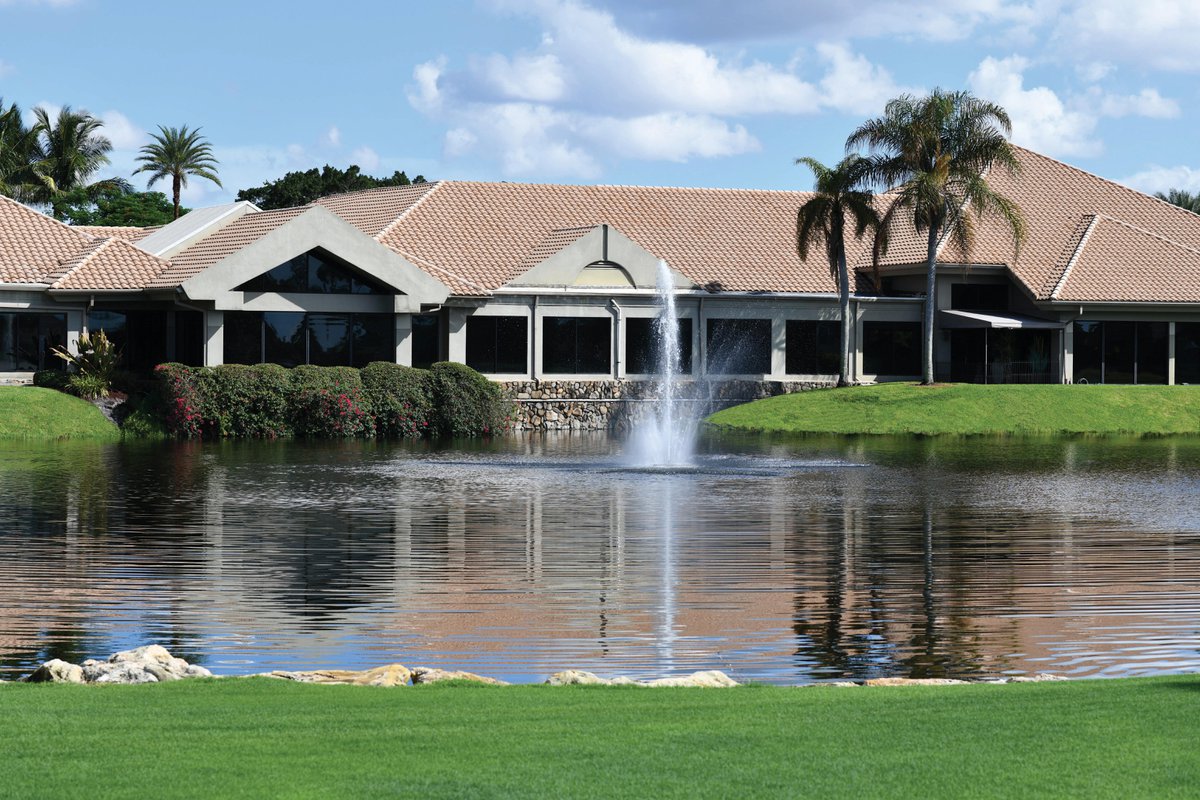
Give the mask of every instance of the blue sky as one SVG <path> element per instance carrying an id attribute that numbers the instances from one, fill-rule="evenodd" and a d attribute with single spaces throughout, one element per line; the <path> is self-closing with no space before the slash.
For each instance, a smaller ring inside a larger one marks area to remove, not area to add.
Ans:
<path id="1" fill-rule="evenodd" d="M 898 92 L 960 87 L 1005 105 L 1013 119 L 1015 142 L 1148 192 L 1174 187 L 1200 191 L 1200 153 L 1197 149 L 1200 2 L 1181 0 L 858 0 L 854 4 L 790 0 L 447 0 L 443 2 L 209 2 L 203 5 L 130 0 L 0 0 L 0 97 L 23 107 L 71 105 L 102 117 L 114 146 L 112 173 L 129 174 L 146 132 L 160 125 L 201 125 L 215 148 L 225 189 L 193 181 L 184 199 L 194 206 L 226 201 L 239 189 L 312 165 L 358 163 L 375 175 L 402 169 L 428 178 L 809 189 L 812 177 L 792 163 L 800 155 L 836 161 L 848 132 Z"/>

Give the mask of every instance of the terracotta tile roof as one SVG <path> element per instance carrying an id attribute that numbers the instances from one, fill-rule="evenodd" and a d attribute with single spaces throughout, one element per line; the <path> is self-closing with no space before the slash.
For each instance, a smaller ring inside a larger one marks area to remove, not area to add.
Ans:
<path id="1" fill-rule="evenodd" d="M 177 286 L 200 272 L 234 253 L 303 213 L 307 207 L 299 207 L 268 211 L 248 213 L 171 257 L 171 266 L 152 282 L 152 287 L 164 287 Z M 263 266 L 264 271 L 277 265 Z"/>
<path id="2" fill-rule="evenodd" d="M 414 205 L 435 189 L 438 184 L 434 182 L 400 187 L 387 187 L 329 196 L 317 200 L 312 204 L 324 206 L 370 236 L 377 236 L 402 216 Z"/>
<path id="3" fill-rule="evenodd" d="M 97 239 L 73 258 L 63 263 L 59 269 L 48 277 L 53 290 L 139 290 L 153 283 L 154 279 L 169 267 L 169 262 L 142 251 L 129 242 L 118 238 Z"/>
<path id="4" fill-rule="evenodd" d="M 74 230 L 82 232 L 90 236 L 101 238 L 117 238 L 132 242 L 138 241 L 158 229 L 159 226 L 150 227 L 122 226 L 72 226 Z"/>
<path id="5" fill-rule="evenodd" d="M 834 292 L 823 255 L 801 265 L 794 248 L 795 212 L 808 193 L 774 191 L 608 186 L 570 186 L 506 183 L 443 182 L 422 202 L 413 206 L 379 239 L 382 243 L 419 259 L 417 265 L 432 264 L 459 280 L 493 291 L 520 274 L 532 251 L 549 240 L 553 232 L 608 223 L 699 285 L 730 291 Z"/>
<path id="6" fill-rule="evenodd" d="M 1200 302 L 1200 249 L 1180 243 L 1116 219 L 1102 215 L 1097 216 L 1071 267 L 1055 290 L 1054 299 L 1069 301 Z"/>
<path id="7" fill-rule="evenodd" d="M 1028 228 L 1027 240 L 1015 260 L 1011 237 L 1003 224 L 987 219 L 979 227 L 975 246 L 967 258 L 954 243 L 944 242 L 939 257 L 940 262 L 1006 265 L 1036 300 L 1050 300 L 1077 251 L 1085 265 L 1075 289 L 1074 278 L 1063 289 L 1095 294 L 1097 299 L 1117 301 L 1173 302 L 1180 298 L 1181 287 L 1174 284 L 1178 274 L 1191 268 L 1190 248 L 1200 248 L 1200 216 L 1150 196 L 1025 149 L 1017 147 L 1021 170 L 1016 179 L 998 171 L 988 179 L 993 188 L 1015 201 L 1022 211 Z M 925 245 L 914 233 L 895 239 L 884 264 L 892 268 L 924 263 Z M 1141 257 L 1131 258 L 1130 243 L 1147 238 L 1134 234 L 1134 228 L 1180 246 L 1154 246 L 1155 253 L 1167 259 L 1148 273 L 1149 264 Z M 1096 219 L 1108 220 L 1099 225 L 1100 239 L 1080 245 L 1089 226 Z M 869 251 L 855 262 L 859 269 L 869 268 Z M 1192 293 L 1189 302 L 1200 302 L 1200 293 Z M 1101 271 L 1105 277 L 1101 283 L 1097 276 Z M 1093 276 L 1083 283 L 1083 275 Z M 1131 229 L 1120 230 L 1120 223 Z"/>
<path id="8" fill-rule="evenodd" d="M 62 262 L 70 259 L 94 241 L 91 237 L 9 198 L 0 196 L 0 282 L 13 283 L 46 283 L 45 278 L 59 268 Z"/>

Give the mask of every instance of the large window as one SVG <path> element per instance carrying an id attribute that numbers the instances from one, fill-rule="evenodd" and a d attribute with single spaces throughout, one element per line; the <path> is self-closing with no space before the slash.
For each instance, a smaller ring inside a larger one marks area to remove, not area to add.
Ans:
<path id="1" fill-rule="evenodd" d="M 1166 384 L 1168 368 L 1168 322 L 1118 322 L 1076 321 L 1073 327 L 1073 378 L 1075 382 L 1127 384 Z"/>
<path id="2" fill-rule="evenodd" d="M 483 373 L 494 374 L 522 374 L 527 372 L 528 332 L 528 318 L 523 316 L 471 316 L 466 322 L 466 362 L 469 367 Z"/>
<path id="3" fill-rule="evenodd" d="M 305 364 L 361 367 L 373 361 L 395 361 L 394 316 L 386 314 L 347 314 L 284 312 L 226 312 L 224 316 L 224 362 L 241 364 L 274 363 L 289 367 Z"/>
<path id="4" fill-rule="evenodd" d="M 65 362 L 53 355 L 52 348 L 66 346 L 66 315 L 61 313 L 32 313 L 0 312 L 0 372 L 11 371 L 35 371 L 45 369 L 65 369 Z"/>
<path id="5" fill-rule="evenodd" d="M 863 369 L 866 374 L 893 376 L 913 376 L 921 373 L 921 347 L 920 322 L 863 322 Z"/>
<path id="6" fill-rule="evenodd" d="M 427 368 L 441 359 L 441 334 L 440 315 L 436 314 L 412 315 L 412 367 Z"/>
<path id="7" fill-rule="evenodd" d="M 1009 306 L 1008 284 L 951 284 L 951 309 L 986 311 L 1007 311 Z"/>
<path id="8" fill-rule="evenodd" d="M 634 318 L 626 318 L 625 344 L 626 372 L 630 374 L 657 374 L 662 368 L 663 345 L 662 336 L 665 320 L 661 318 Z M 692 320 L 688 318 L 678 318 L 675 332 L 678 348 L 676 369 L 683 374 L 690 374 L 692 370 L 693 351 Z"/>
<path id="9" fill-rule="evenodd" d="M 789 320 L 786 324 L 785 354 L 786 358 L 786 373 L 794 375 L 831 375 L 840 373 L 840 323 L 831 321 Z"/>
<path id="10" fill-rule="evenodd" d="M 606 374 L 611 372 L 611 319 L 602 317 L 544 317 L 542 326 L 543 344 L 543 371 L 547 374 Z"/>
<path id="11" fill-rule="evenodd" d="M 374 280 L 364 275 L 346 263 L 320 249 L 315 249 L 291 259 L 265 273 L 257 276 L 238 287 L 238 291 L 288 293 L 352 294 L 388 294 L 392 292 Z"/>
<path id="12" fill-rule="evenodd" d="M 1200 384 L 1200 322 L 1178 322 L 1175 327 L 1175 381 L 1179 384 Z"/>
<path id="13" fill-rule="evenodd" d="M 771 321 L 767 319 L 709 319 L 707 326 L 707 373 L 712 374 L 741 374 L 746 375 L 767 374 L 771 373 Z"/>

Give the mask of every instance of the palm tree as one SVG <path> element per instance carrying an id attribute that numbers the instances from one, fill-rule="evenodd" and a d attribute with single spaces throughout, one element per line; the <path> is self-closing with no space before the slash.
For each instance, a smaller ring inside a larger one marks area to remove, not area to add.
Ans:
<path id="1" fill-rule="evenodd" d="M 200 133 L 200 129 L 191 130 L 185 125 L 179 128 L 159 127 L 160 134 L 152 134 L 153 143 L 143 146 L 138 161 L 143 163 L 134 173 L 151 172 L 147 189 L 159 180 L 168 177 L 172 179 L 174 218 L 179 217 L 181 188 L 187 187 L 188 175 L 194 175 L 211 181 L 220 187 L 221 183 L 216 173 L 217 161 L 212 153 L 212 146 Z"/>
<path id="2" fill-rule="evenodd" d="M 37 179 L 30 193 L 33 201 L 50 204 L 55 197 L 75 189 L 87 187 L 91 176 L 109 162 L 108 153 L 113 149 L 110 140 L 99 132 L 104 123 L 86 112 L 76 112 L 68 106 L 62 108 L 52 121 L 46 108 L 35 108 L 35 127 L 38 131 L 38 150 L 32 169 Z"/>
<path id="3" fill-rule="evenodd" d="M 851 323 L 849 304 L 850 291 L 845 242 L 845 226 L 847 221 L 853 222 L 855 238 L 861 238 L 867 229 L 878 229 L 880 218 L 873 204 L 873 194 L 864 185 L 869 178 L 871 162 L 855 153 L 847 156 L 831 169 L 815 159 L 807 157 L 797 159 L 795 163 L 807 166 L 816 178 L 813 196 L 800 207 L 797 213 L 796 245 L 800 258 L 806 260 L 811 246 L 824 243 L 831 275 L 838 283 L 841 318 L 841 332 L 839 386 L 850 384 L 850 367 L 849 350 Z"/>
<path id="4" fill-rule="evenodd" d="M 1166 193 L 1156 192 L 1155 197 L 1194 213 L 1200 214 L 1200 193 L 1191 193 L 1183 190 L 1175 189 L 1171 189 Z"/>
<path id="5" fill-rule="evenodd" d="M 847 150 L 867 145 L 873 154 L 869 171 L 875 183 L 891 188 L 890 203 L 881 220 L 881 234 L 876 241 L 876 262 L 886 247 L 891 228 L 906 216 L 918 234 L 925 234 L 927 243 L 927 283 L 923 322 L 923 384 L 934 382 L 933 347 L 937 254 L 943 236 L 949 235 L 966 255 L 973 245 L 976 223 L 986 216 L 996 218 L 1010 229 L 1017 252 L 1025 236 L 1025 223 L 1016 204 L 987 185 L 988 171 L 998 168 L 1015 177 L 1020 170 L 1016 154 L 1006 137 L 1011 133 L 1011 122 L 1003 107 L 977 98 L 967 92 L 936 89 L 924 98 L 905 94 L 887 103 L 883 116 L 864 122 L 846 141 Z"/>
<path id="6" fill-rule="evenodd" d="M 0 99 L 0 193 L 21 200 L 27 199 L 33 185 L 37 180 L 32 170 L 32 165 L 37 158 L 39 129 L 36 125 L 26 128 L 19 108 L 15 103 L 6 108 Z"/>

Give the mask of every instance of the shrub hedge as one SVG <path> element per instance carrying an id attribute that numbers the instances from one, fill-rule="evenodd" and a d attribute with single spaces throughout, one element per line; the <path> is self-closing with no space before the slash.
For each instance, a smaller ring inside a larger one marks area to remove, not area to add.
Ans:
<path id="1" fill-rule="evenodd" d="M 289 370 L 277 365 L 224 365 L 211 368 L 169 363 L 156 367 L 166 430 L 179 438 L 274 438 L 288 436 L 318 438 L 419 437 L 424 435 L 475 436 L 504 431 L 511 422 L 510 407 L 498 386 L 464 365 L 442 362 L 425 371 L 385 362 L 373 362 L 364 368 L 301 366 Z"/>

